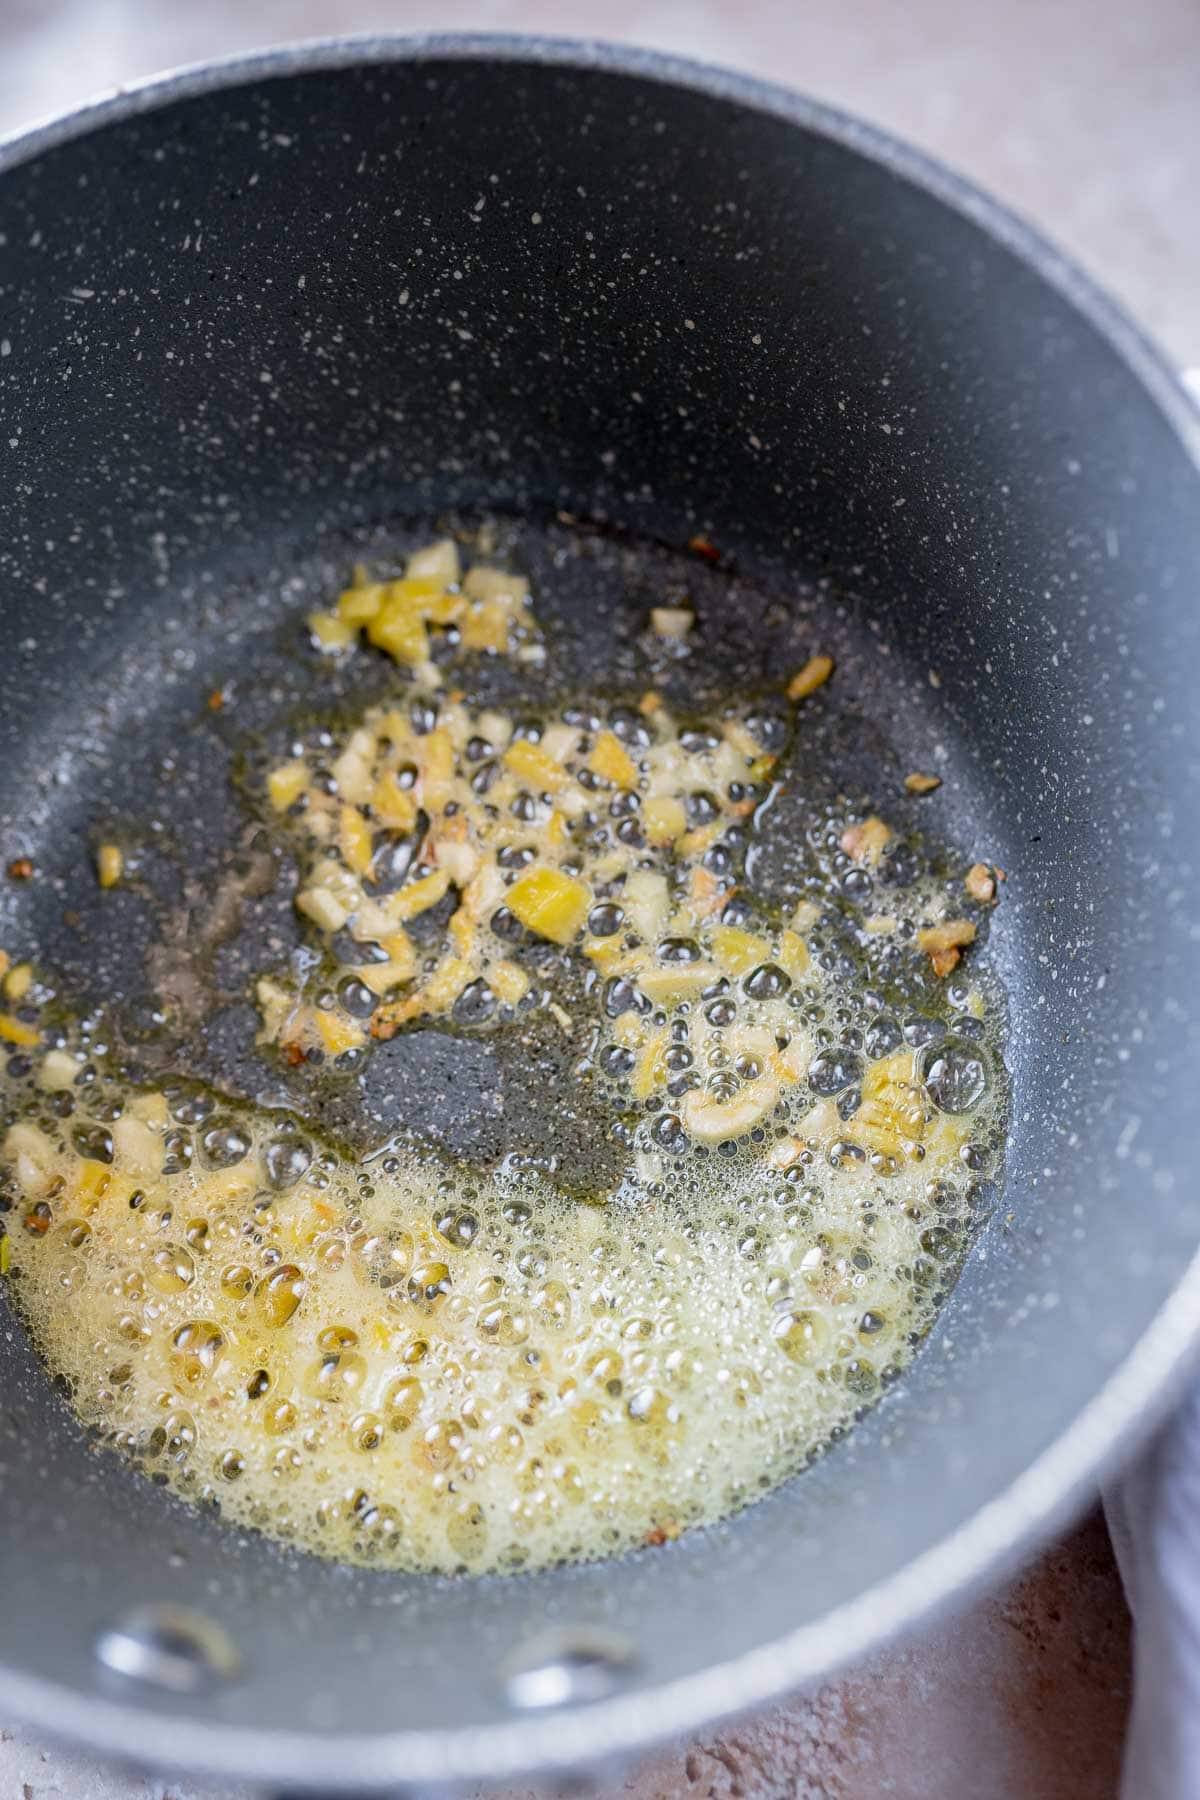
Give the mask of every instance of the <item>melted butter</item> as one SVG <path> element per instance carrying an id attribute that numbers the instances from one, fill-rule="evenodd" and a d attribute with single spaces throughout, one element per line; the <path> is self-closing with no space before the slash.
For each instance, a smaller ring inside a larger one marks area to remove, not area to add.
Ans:
<path id="1" fill-rule="evenodd" d="M 411 708 L 373 709 L 336 742 L 323 732 L 266 776 L 273 829 L 297 856 L 308 973 L 264 971 L 256 989 L 267 1052 L 338 1077 L 369 1059 L 373 1039 L 410 1029 L 513 1032 L 544 1010 L 571 1043 L 576 1080 L 593 1084 L 620 1154 L 616 1185 L 581 1204 L 527 1159 L 469 1169 L 407 1141 L 359 1162 L 296 1121 L 176 1083 L 149 1092 L 125 1084 L 80 1030 L 48 1050 L 34 1004 L 8 1022 L 7 1132 L 0 1156 L 11 1211 L 0 1247 L 34 1340 L 84 1422 L 185 1498 L 321 1555 L 421 1571 L 505 1571 L 596 1558 L 723 1517 L 802 1467 L 895 1379 L 927 1332 L 970 1239 L 983 1174 L 998 1174 L 1006 1100 L 997 1024 L 978 984 L 930 982 L 922 934 L 952 972 L 976 928 L 960 918 L 962 878 L 939 885 L 880 818 L 851 823 L 825 806 L 793 829 L 812 854 L 782 903 L 756 896 L 753 868 L 786 776 L 786 728 L 752 727 L 741 706 L 687 729 L 649 692 L 622 705 L 524 719 L 438 694 L 429 633 L 450 624 L 494 653 L 540 654 L 524 585 L 492 569 L 464 576 L 445 543 L 418 554 L 403 582 L 358 581 L 312 628 L 325 649 L 349 654 L 359 632 L 417 672 Z"/>
<path id="2" fill-rule="evenodd" d="M 813 1118 L 729 1159 L 690 1152 L 667 1162 L 645 1143 L 608 1206 L 571 1204 L 526 1168 L 479 1175 L 407 1148 L 354 1165 L 265 1114 L 227 1112 L 181 1128 L 160 1094 L 139 1094 L 90 1146 L 115 1158 L 103 1163 L 27 1119 L 5 1141 L 23 1191 L 10 1242 L 17 1295 L 48 1364 L 69 1380 L 76 1411 L 191 1501 L 218 1502 L 224 1516 L 325 1555 L 421 1570 L 503 1570 L 597 1557 L 725 1515 L 799 1467 L 896 1374 L 926 1330 L 967 1231 L 958 1162 L 966 1127 L 945 1118 L 928 1152 L 880 1185 L 867 1166 L 804 1140 Z M 175 1107 L 188 1117 L 211 1103 L 191 1095 Z"/>

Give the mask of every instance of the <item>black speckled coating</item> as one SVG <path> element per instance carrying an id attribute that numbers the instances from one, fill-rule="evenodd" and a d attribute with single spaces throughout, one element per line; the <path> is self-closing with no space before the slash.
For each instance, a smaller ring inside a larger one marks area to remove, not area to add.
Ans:
<path id="1" fill-rule="evenodd" d="M 820 1466 L 732 1523 L 617 1565 L 469 1585 L 366 1574 L 290 1558 L 203 1521 L 80 1441 L 6 1316 L 0 1315 L 0 1699 L 102 1744 L 245 1775 L 360 1789 L 591 1761 L 779 1692 L 892 1629 L 1042 1528 L 1160 1388 L 1195 1326 L 1196 1118 L 1200 477 L 1183 405 L 1133 333 L 1016 226 L 921 162 L 782 95 L 728 78 L 579 47 L 432 44 L 319 51 L 120 105 L 90 130 L 0 151 L 0 768 L 0 864 L 31 854 L 40 879 L 0 883 L 0 944 L 52 943 L 62 959 L 117 958 L 148 929 L 136 893 L 101 918 L 78 882 L 97 820 L 140 812 L 150 771 L 177 739 L 190 784 L 171 817 L 211 845 L 232 815 L 228 735 L 203 712 L 212 686 L 232 681 L 244 721 L 276 711 L 292 670 L 288 625 L 373 534 L 397 542 L 444 511 L 500 508 L 546 523 L 560 507 L 672 547 L 703 530 L 753 576 L 725 630 L 767 677 L 816 618 L 841 661 L 836 744 L 851 789 L 883 740 L 903 767 L 938 766 L 946 780 L 923 817 L 1010 871 L 992 943 L 1013 1007 L 1014 1122 L 1009 1195 L 911 1377 Z M 246 1677 L 205 1700 L 140 1702 L 105 1685 L 91 1655 L 91 1629 L 118 1605 L 171 1592 L 220 1618 L 246 1657 Z M 574 1715 L 510 1716 L 499 1675 L 505 1658 L 548 1622 L 623 1631 L 639 1657 L 623 1694 Z M 604 667 L 624 597 L 598 577 L 562 586 L 589 664 Z M 785 603 L 780 647 L 763 637 L 762 593 Z"/>

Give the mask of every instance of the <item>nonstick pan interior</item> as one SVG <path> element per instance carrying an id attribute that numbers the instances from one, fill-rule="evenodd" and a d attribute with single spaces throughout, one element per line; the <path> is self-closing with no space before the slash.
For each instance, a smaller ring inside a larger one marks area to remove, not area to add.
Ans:
<path id="1" fill-rule="evenodd" d="M 813 1470 L 727 1525 L 612 1565 L 474 1584 L 367 1574 L 291 1557 L 182 1508 L 81 1438 L 8 1317 L 0 1329 L 0 1692 L 11 1705 L 116 1748 L 281 1780 L 362 1786 L 568 1764 L 690 1725 L 818 1672 L 948 1592 L 1045 1523 L 1181 1355 L 1190 1328 L 1170 1309 L 1126 1365 L 1182 1278 L 1199 1239 L 1189 1094 L 1198 954 L 1188 901 L 1198 812 L 1194 749 L 1200 481 L 1168 383 L 1127 330 L 1004 220 L 985 231 L 949 180 L 796 102 L 726 79 L 572 50 L 433 46 L 418 56 L 362 47 L 190 84 L 9 152 L 0 169 L 0 435 L 10 464 L 0 503 L 5 670 L 0 699 L 0 864 L 31 858 L 35 880 L 0 880 L 0 944 L 37 953 L 93 993 L 118 992 L 152 1062 L 152 994 L 212 1010 L 190 1048 L 196 1070 L 256 1086 L 243 975 L 293 922 L 250 834 L 231 866 L 219 848 L 243 830 L 237 759 L 312 697 L 297 622 L 358 555 L 390 555 L 444 519 L 511 518 L 552 630 L 587 681 L 612 677 L 656 583 L 686 583 L 707 622 L 713 675 L 777 681 L 816 629 L 839 659 L 838 689 L 810 755 L 843 792 L 876 796 L 935 755 L 947 779 L 921 817 L 1011 873 L 989 951 L 1009 988 L 1014 1106 L 1008 1189 L 931 1342 L 899 1389 Z M 555 1069 L 464 1068 L 461 1044 L 401 1039 L 381 1106 L 424 1105 L 435 1131 L 540 1133 Z M 240 1674 L 182 1699 L 106 1675 L 95 1655 L 97 1630 L 133 1603 L 171 1598 L 216 1621 L 240 1653 Z M 145 883 L 100 902 L 88 880 L 91 844 L 110 822 L 153 840 Z M 587 1688 L 513 1683 L 513 1661 L 572 1651 Z M 721 547 L 724 570 L 686 555 L 697 531 Z M 359 1105 L 334 1128 L 374 1129 Z"/>
<path id="2" fill-rule="evenodd" d="M 368 1065 L 350 1080 L 308 1063 L 292 1069 L 256 1044 L 255 977 L 291 966 L 307 937 L 292 902 L 297 870 L 254 793 L 264 765 L 315 724 L 338 725 L 372 702 L 411 703 L 413 689 L 382 655 L 335 662 L 311 646 L 304 615 L 344 587 L 357 561 L 386 572 L 403 566 L 403 552 L 448 529 L 471 545 L 471 523 L 441 516 L 427 521 L 334 531 L 294 548 L 249 580 L 231 571 L 206 599 L 164 591 L 157 628 L 133 641 L 98 696 L 69 686 L 46 729 L 59 740 L 44 804 L 23 823 L 22 852 L 36 870 L 27 896 L 32 936 L 67 1005 L 78 1014 L 102 1013 L 110 1043 L 149 1079 L 184 1072 L 238 1096 L 303 1113 L 362 1155 L 378 1151 L 395 1132 L 415 1127 L 457 1154 L 493 1162 L 509 1152 L 556 1159 L 562 1180 L 602 1182 L 617 1172 L 604 1118 L 579 1111 L 580 1084 L 569 1075 L 580 1048 L 552 1019 L 511 1041 L 436 1028 L 403 1034 L 375 1047 Z M 548 644 L 548 673 L 531 679 L 503 659 L 474 658 L 460 673 L 477 705 L 531 705 L 530 695 L 635 694 L 646 667 L 640 647 L 650 606 L 685 597 L 699 620 L 687 658 L 664 677 L 669 703 L 702 712 L 747 695 L 785 717 L 781 675 L 800 667 L 817 642 L 837 658 L 837 693 L 803 717 L 770 844 L 756 853 L 757 891 L 785 900 L 806 862 L 805 829 L 822 801 L 884 802 L 898 828 L 923 832 L 933 809 L 904 791 L 905 770 L 938 759 L 956 779 L 937 820 L 953 819 L 967 847 L 994 847 L 987 791 L 959 734 L 931 732 L 927 681 L 910 680 L 867 630 L 856 594 L 777 558 L 721 557 L 656 542 L 562 513 L 487 520 L 488 542 L 531 578 Z M 128 844 L 126 880 L 112 893 L 94 879 L 94 846 L 108 838 Z"/>

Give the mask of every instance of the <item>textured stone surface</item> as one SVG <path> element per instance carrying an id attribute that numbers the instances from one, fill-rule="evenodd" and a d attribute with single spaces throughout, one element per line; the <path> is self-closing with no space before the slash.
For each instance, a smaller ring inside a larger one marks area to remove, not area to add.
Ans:
<path id="1" fill-rule="evenodd" d="M 1193 230 L 1200 165 L 1195 99 L 1200 13 L 1192 0 L 1150 0 L 1139 9 L 1111 0 L 1016 0 L 1006 9 L 921 0 L 899 9 L 880 0 L 816 0 L 809 6 L 671 0 L 591 6 L 580 0 L 440 0 L 436 7 L 407 0 L 213 0 L 199 9 L 174 0 L 0 0 L 0 132 L 69 105 L 97 88 L 181 62 L 335 30 L 531 29 L 631 39 L 768 74 L 870 117 L 942 155 L 1039 222 L 1119 294 L 1179 362 L 1200 365 L 1200 235 Z M 1128 1623 L 1102 1525 L 1094 1519 L 994 1597 L 807 1697 L 652 1761 L 619 1790 L 640 1800 L 877 1800 L 1009 1800 L 1108 1800 L 1115 1790 L 1128 1687 Z M 205 1791 L 190 1783 L 132 1774 L 44 1744 L 12 1723 L 0 1728 L 0 1800 L 250 1800 L 249 1789 Z"/>
<path id="2" fill-rule="evenodd" d="M 623 1791 L 639 1800 L 899 1800 L 1015 1800 L 1110 1800 L 1116 1791 L 1129 1680 L 1128 1623 L 1103 1524 L 1098 1517 L 1043 1557 L 1031 1572 L 955 1621 L 936 1628 L 908 1646 L 886 1653 L 820 1691 L 644 1767 Z"/>
<path id="3" fill-rule="evenodd" d="M 810 1696 L 801 1697 L 721 1733 L 664 1752 L 596 1800 L 962 1800 L 1016 1800 L 1114 1800 L 1129 1691 L 1129 1623 L 1103 1523 L 1097 1515 L 1042 1557 L 1032 1570 L 960 1616 L 865 1664 Z M 188 1782 L 131 1774 L 52 1746 L 11 1726 L 0 1730 L 0 1797 L 4 1800 L 256 1800 L 249 1788 L 206 1790 Z M 528 1800 L 512 1790 L 492 1800 Z"/>

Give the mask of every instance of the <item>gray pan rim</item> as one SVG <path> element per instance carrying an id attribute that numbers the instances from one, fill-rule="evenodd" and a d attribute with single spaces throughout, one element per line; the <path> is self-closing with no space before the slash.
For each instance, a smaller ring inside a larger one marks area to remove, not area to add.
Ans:
<path id="1" fill-rule="evenodd" d="M 1131 1352 L 1056 1442 L 987 1505 L 908 1565 L 816 1622 L 703 1672 L 548 1716 L 466 1729 L 349 1734 L 247 1729 L 89 1696 L 0 1664 L 0 1700 L 29 1723 L 122 1759 L 231 1779 L 246 1777 L 301 1791 L 376 1793 L 572 1769 L 627 1757 L 766 1704 L 829 1674 L 1001 1576 L 1062 1525 L 1162 1418 L 1200 1348 L 1200 1248 L 1166 1302 Z M 726 99 L 806 128 L 877 162 L 965 217 L 1031 267 L 1082 315 L 1150 394 L 1200 473 L 1200 413 L 1172 367 L 1124 311 L 1067 257 L 1022 219 L 929 156 L 856 118 L 771 83 L 683 58 L 586 39 L 435 33 L 354 36 L 315 40 L 196 65 L 148 78 L 0 140 L 0 174 L 84 134 L 184 99 L 269 79 L 389 61 L 501 60 L 625 74 Z"/>

